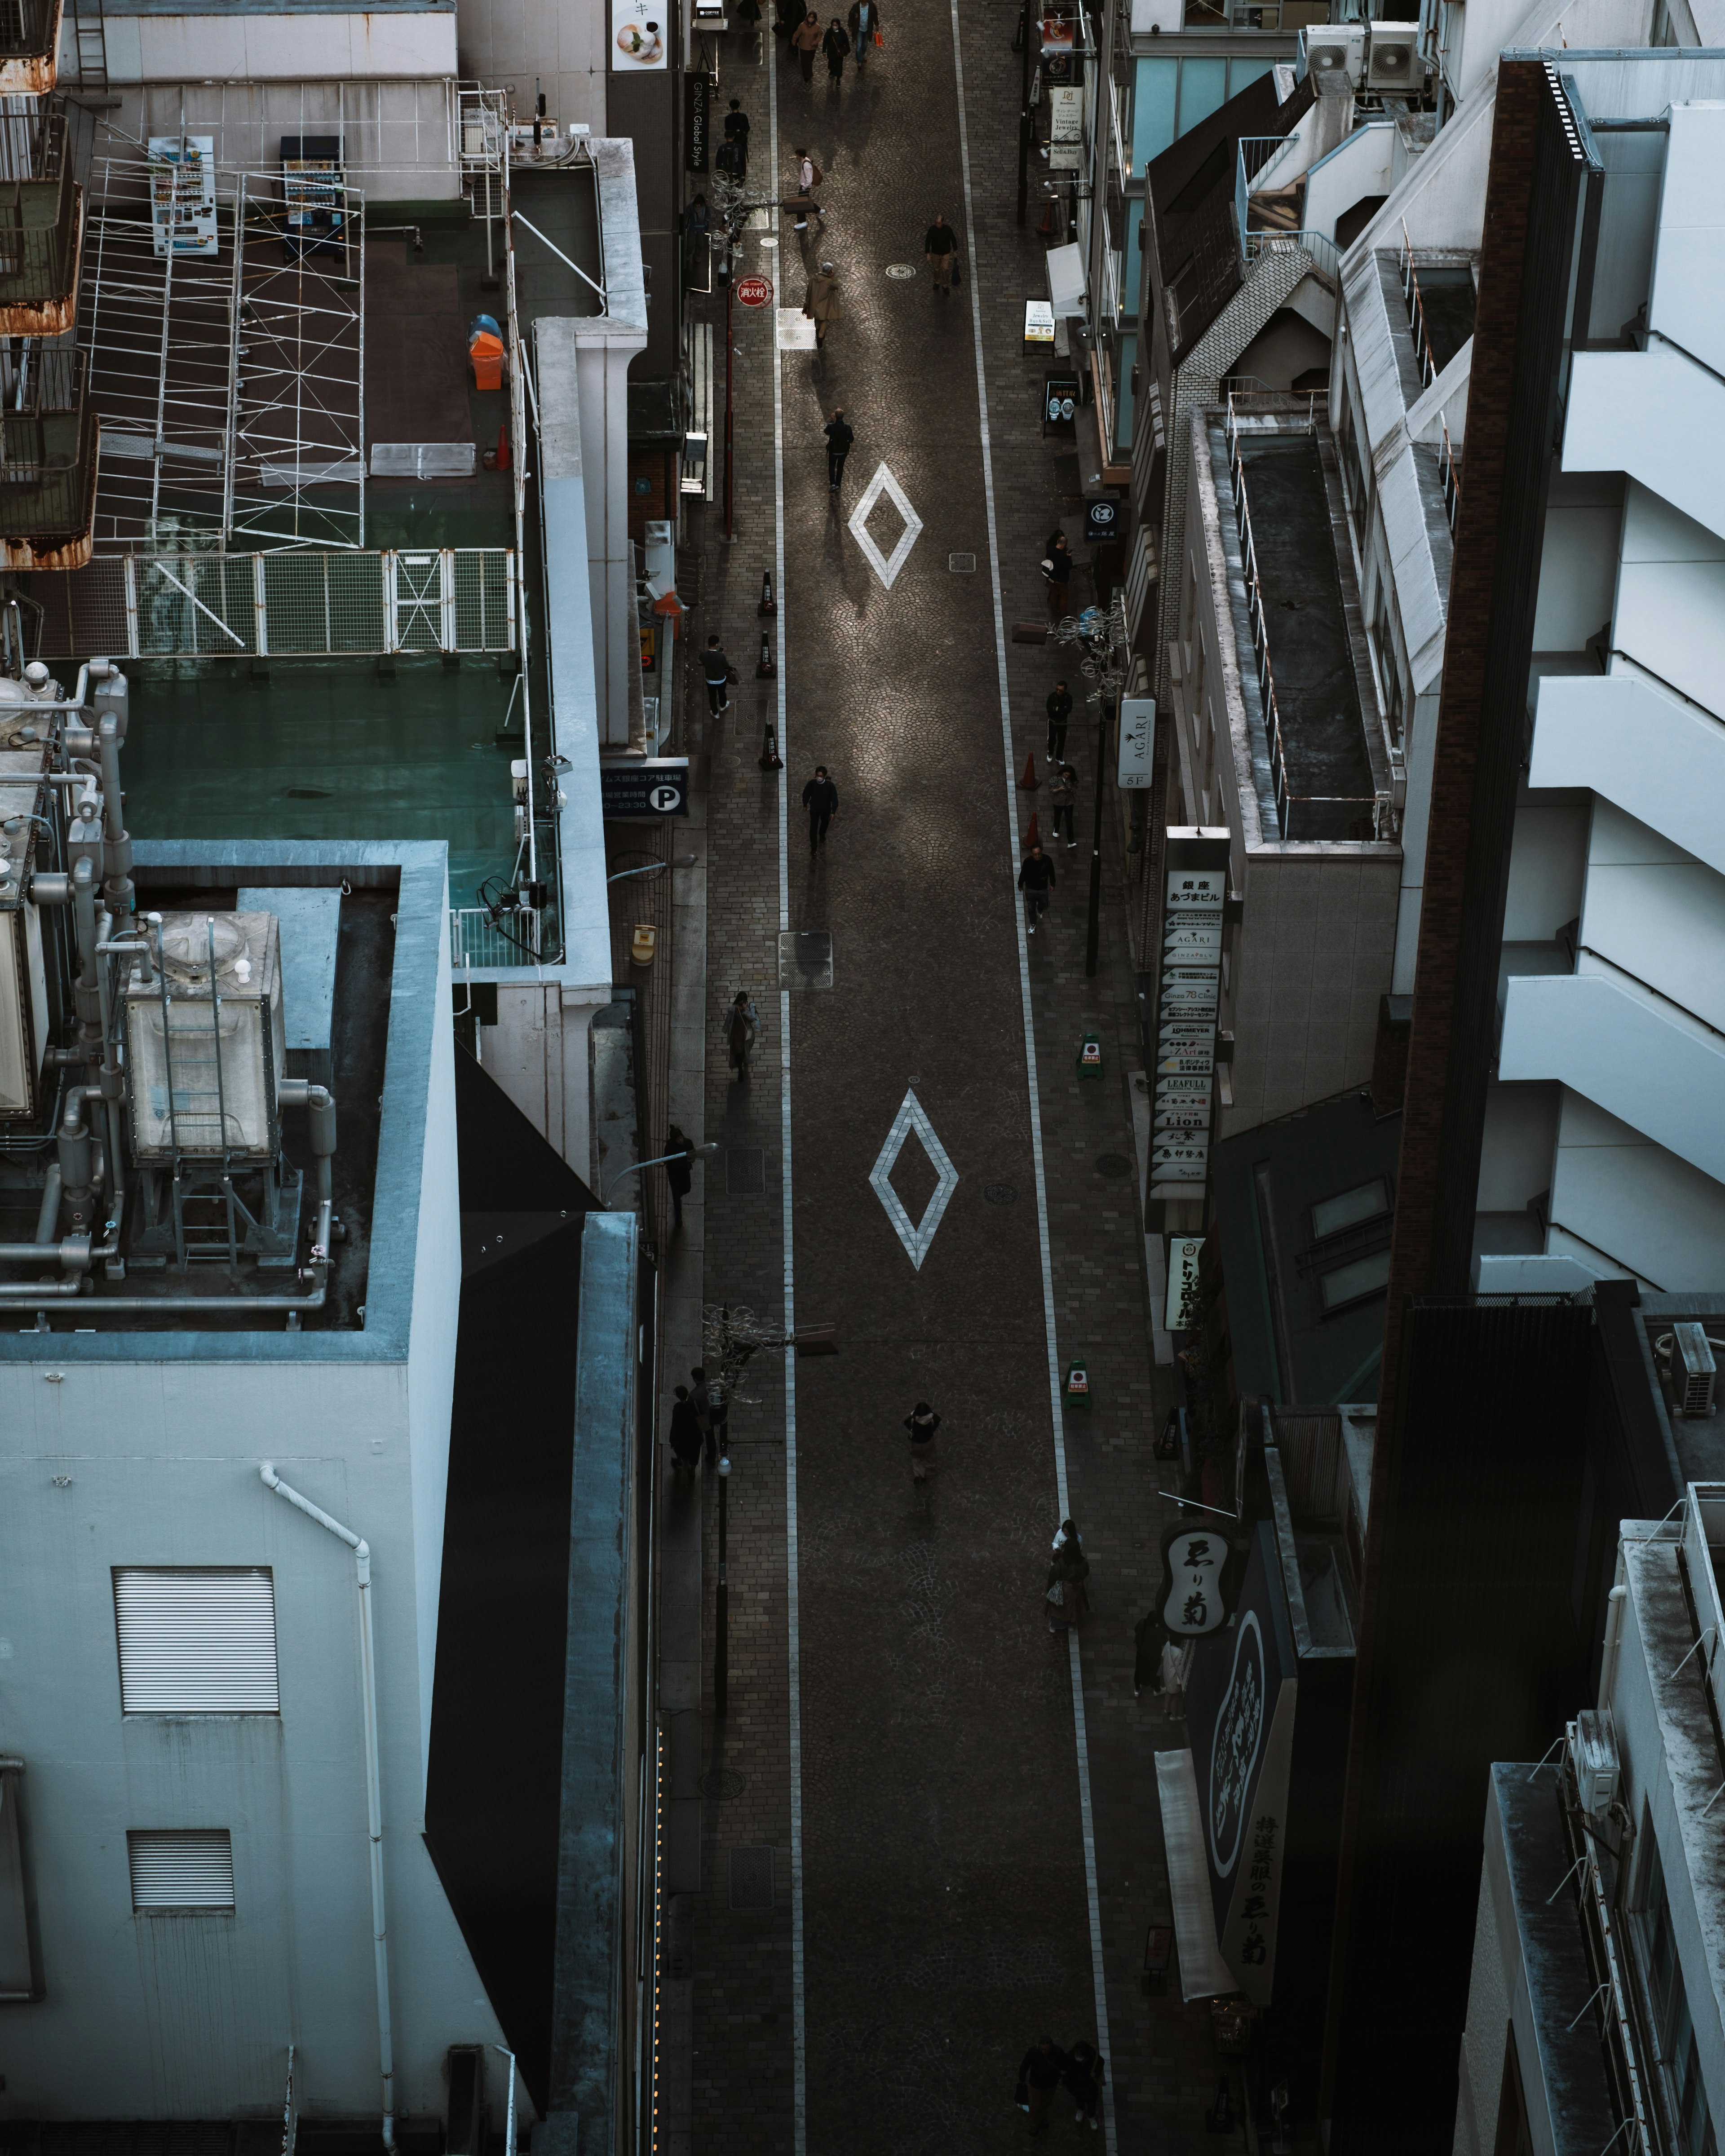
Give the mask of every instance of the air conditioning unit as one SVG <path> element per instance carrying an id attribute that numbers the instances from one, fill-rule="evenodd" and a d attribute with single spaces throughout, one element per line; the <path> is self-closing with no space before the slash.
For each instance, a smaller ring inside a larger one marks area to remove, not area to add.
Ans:
<path id="1" fill-rule="evenodd" d="M 1675 1348 L 1671 1369 L 1678 1413 L 1686 1419 L 1711 1416 L 1715 1410 L 1716 1363 L 1711 1344 L 1701 1322 L 1683 1322 L 1674 1325 Z"/>
<path id="2" fill-rule="evenodd" d="M 1365 44 L 1365 27 L 1360 24 L 1310 28 L 1306 32 L 1307 73 L 1318 76 L 1345 74 L 1357 87 L 1362 80 Z"/>
<path id="3" fill-rule="evenodd" d="M 1394 92 L 1415 90 L 1423 84 L 1424 70 L 1419 51 L 1420 26 L 1416 22 L 1373 22 L 1367 49 L 1365 86 L 1371 90 Z"/>
<path id="4" fill-rule="evenodd" d="M 1582 1810 L 1592 1818 L 1604 1819 L 1618 1796 L 1620 1769 L 1613 1717 L 1609 1709 L 1581 1711 L 1567 1729 L 1569 1750 Z"/>

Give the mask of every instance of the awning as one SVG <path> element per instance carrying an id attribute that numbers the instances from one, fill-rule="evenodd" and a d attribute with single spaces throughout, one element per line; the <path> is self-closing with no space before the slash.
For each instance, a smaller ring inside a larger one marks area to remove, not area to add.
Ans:
<path id="1" fill-rule="evenodd" d="M 1240 1986 L 1218 1950 L 1198 1793 L 1191 1752 L 1183 1748 L 1157 1752 L 1155 1758 L 1173 1922 L 1179 1959 L 1182 1997 L 1185 2000 L 1236 1992 Z"/>

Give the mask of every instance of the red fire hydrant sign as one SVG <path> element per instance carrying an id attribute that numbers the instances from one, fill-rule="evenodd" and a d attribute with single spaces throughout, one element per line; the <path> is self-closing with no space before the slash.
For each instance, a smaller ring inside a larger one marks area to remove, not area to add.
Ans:
<path id="1" fill-rule="evenodd" d="M 773 295 L 773 288 L 770 280 L 763 276 L 748 275 L 738 280 L 736 289 L 737 300 L 745 306 L 759 307 L 770 304 Z"/>

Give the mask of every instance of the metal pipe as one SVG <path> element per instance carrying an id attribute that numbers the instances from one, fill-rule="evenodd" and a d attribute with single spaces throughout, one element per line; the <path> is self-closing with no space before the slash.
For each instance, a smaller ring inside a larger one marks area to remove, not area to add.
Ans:
<path id="1" fill-rule="evenodd" d="M 259 1475 L 264 1484 L 340 1539 L 353 1551 L 359 1602 L 367 1795 L 379 2055 L 382 2092 L 382 2138 L 386 2149 L 395 2148 L 392 2020 L 387 1945 L 376 1671 L 371 1599 L 371 1556 L 368 1543 L 281 1480 L 268 1461 L 260 1464 Z"/>
<path id="2" fill-rule="evenodd" d="M 495 2047 L 507 2059 L 509 2073 L 504 2149 L 504 2156 L 516 2156 L 516 2055 L 500 2044 Z"/>
<path id="3" fill-rule="evenodd" d="M 304 1296 L 258 1296 L 237 1294 L 218 1296 L 116 1296 L 84 1293 L 80 1314 L 95 1317 L 120 1313 L 155 1312 L 166 1317 L 188 1312 L 302 1312 L 320 1311 L 326 1305 L 329 1235 L 331 1215 L 330 1202 L 320 1201 L 316 1245 L 326 1254 L 313 1263 L 321 1277 L 317 1287 Z M 0 1283 L 0 1302 L 30 1302 L 83 1294 L 89 1282 L 77 1280 L 69 1283 Z M 92 1252 L 92 1256 L 114 1254 L 105 1244 Z"/>
<path id="4" fill-rule="evenodd" d="M 120 732 L 118 716 L 108 712 L 99 720 L 97 729 L 99 756 L 102 773 L 105 837 L 105 897 L 112 913 L 131 915 L 136 893 L 130 873 L 132 859 L 131 841 L 123 823 L 123 806 L 119 765 Z"/>
<path id="5" fill-rule="evenodd" d="M 49 1163 L 46 1173 L 44 1191 L 39 1214 L 35 1242 L 39 1246 L 50 1245 L 55 1241 L 64 1177 L 59 1163 Z"/>
<path id="6" fill-rule="evenodd" d="M 49 1261 L 58 1263 L 67 1273 L 77 1273 L 86 1270 L 90 1263 L 91 1239 L 87 1235 L 73 1235 L 59 1240 L 0 1243 L 0 1264 L 27 1264 Z M 44 1194 L 44 1217 L 48 1217 Z"/>

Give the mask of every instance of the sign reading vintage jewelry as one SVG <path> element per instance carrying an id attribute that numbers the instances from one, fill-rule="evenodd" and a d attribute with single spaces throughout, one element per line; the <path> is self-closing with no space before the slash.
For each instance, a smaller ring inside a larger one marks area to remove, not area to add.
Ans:
<path id="1" fill-rule="evenodd" d="M 1167 871 L 1150 1181 L 1152 1198 L 1195 1195 L 1207 1180 L 1210 1117 L 1219 1004 L 1221 932 L 1227 883 L 1226 868 L 1196 870 L 1173 868 Z"/>

